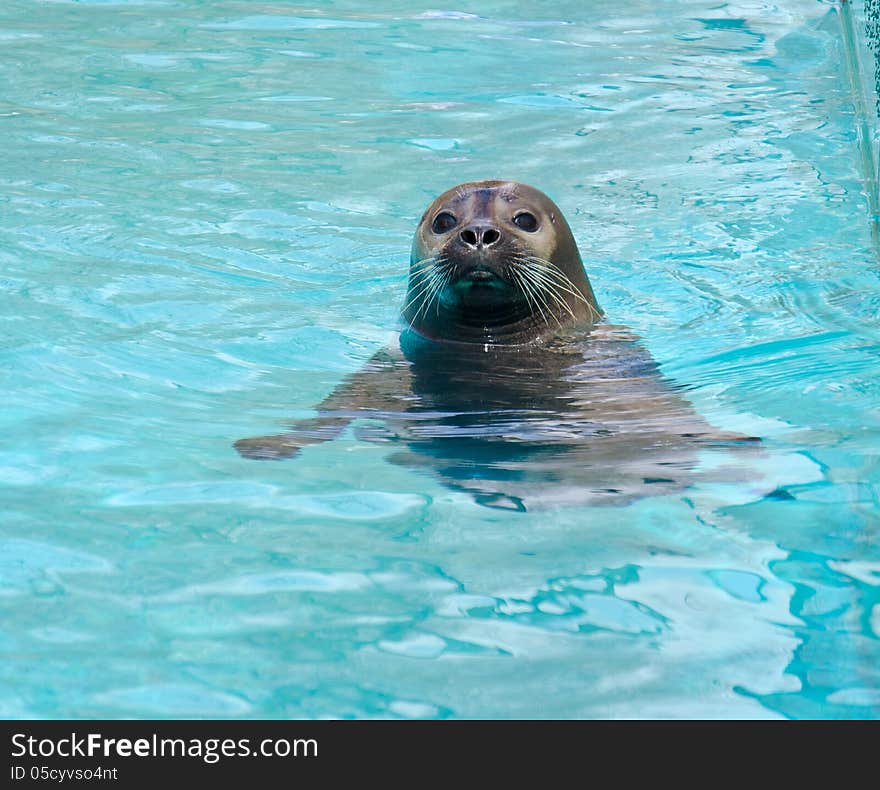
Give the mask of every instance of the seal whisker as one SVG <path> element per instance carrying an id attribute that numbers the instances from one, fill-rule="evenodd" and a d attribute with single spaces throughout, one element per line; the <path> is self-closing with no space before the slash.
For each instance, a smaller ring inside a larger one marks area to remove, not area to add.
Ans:
<path id="1" fill-rule="evenodd" d="M 527 256 L 527 265 L 539 267 L 540 274 L 552 281 L 555 288 L 571 295 L 587 307 L 593 320 L 597 320 L 602 316 L 565 273 L 550 261 L 532 256 Z"/>
<path id="2" fill-rule="evenodd" d="M 532 280 L 535 286 L 541 294 L 546 294 L 562 308 L 573 318 L 575 317 L 569 305 L 549 286 L 547 284 L 537 280 Z M 561 327 L 561 323 L 559 319 L 559 316 L 554 313 L 557 323 Z M 548 305 L 548 310 L 550 309 Z"/>
<path id="3" fill-rule="evenodd" d="M 551 298 L 575 321 L 577 316 L 571 306 L 560 294 L 557 284 L 553 282 L 544 280 L 536 280 L 544 292 Z"/>
<path id="4" fill-rule="evenodd" d="M 532 256 L 530 256 L 525 260 L 532 265 L 537 265 L 540 271 L 555 278 L 567 286 L 568 293 L 583 301 L 587 301 L 585 297 L 566 274 L 554 264 L 550 261 Z"/>
<path id="5" fill-rule="evenodd" d="M 540 288 L 558 303 L 574 319 L 576 316 L 570 306 L 560 295 L 559 291 L 572 293 L 570 289 L 549 276 L 544 270 L 531 270 L 530 274 L 536 287 Z"/>
<path id="6" fill-rule="evenodd" d="M 536 266 L 532 260 L 521 258 L 517 258 L 516 262 L 520 269 L 521 273 L 527 275 L 532 286 L 540 293 L 545 293 L 567 312 L 572 319 L 576 318 L 575 314 L 566 301 L 557 293 L 558 283 L 547 276 L 547 272 L 543 268 Z M 549 312 L 555 316 L 557 324 L 561 327 L 558 315 L 551 311 L 547 302 L 543 300 Z M 568 287 L 561 290 L 568 291 Z"/>
<path id="7" fill-rule="evenodd" d="M 436 280 L 433 271 L 425 287 L 420 294 L 421 303 L 412 320 L 411 324 L 418 320 L 419 315 L 423 312 L 427 312 L 426 308 L 428 307 L 433 297 Z"/>
<path id="8" fill-rule="evenodd" d="M 418 300 L 423 299 L 431 293 L 434 287 L 436 278 L 436 274 L 432 272 L 423 279 L 425 280 L 420 282 L 410 290 L 414 294 L 404 307 L 402 311 L 404 313 Z M 421 311 L 429 301 L 425 299 L 410 323 L 412 325 Z"/>
<path id="9" fill-rule="evenodd" d="M 539 301 L 546 310 L 548 314 L 552 316 L 556 322 L 557 326 L 561 327 L 561 323 L 557 314 L 552 310 L 550 305 L 543 295 L 547 290 L 526 271 L 520 271 L 520 275 L 534 298 L 535 303 L 545 322 L 549 326 L 550 321 L 538 304 Z"/>
<path id="10" fill-rule="evenodd" d="M 440 284 L 435 293 L 436 300 L 435 305 L 435 314 L 439 317 L 440 300 L 439 296 L 447 286 L 451 280 L 454 271 L 454 267 L 449 267 L 446 271 Z"/>
<path id="11" fill-rule="evenodd" d="M 575 285 L 565 272 L 558 267 L 553 262 L 538 258 L 533 258 L 535 262 L 546 268 L 546 272 L 565 283 L 571 289 L 570 293 L 585 302 L 589 302 L 581 291 Z"/>
<path id="12" fill-rule="evenodd" d="M 431 277 L 426 277 L 410 287 L 410 291 L 413 295 L 411 299 L 403 306 L 403 311 L 405 311 L 418 299 L 429 291 L 432 281 Z"/>
<path id="13" fill-rule="evenodd" d="M 443 257 L 444 256 L 429 256 L 411 264 L 410 269 L 411 274 L 418 274 L 432 269 L 439 265 Z"/>
<path id="14" fill-rule="evenodd" d="M 511 275 L 525 297 L 528 306 L 531 312 L 536 308 L 546 323 L 550 324 L 540 305 L 534 299 L 534 308 L 532 307 L 534 294 L 531 288 L 527 283 L 521 273 L 514 269 L 510 270 Z"/>
<path id="15" fill-rule="evenodd" d="M 436 256 L 429 256 L 411 264 L 410 269 L 410 277 L 411 289 L 420 286 L 426 281 L 430 280 L 432 273 L 445 267 L 447 263 L 446 256 L 442 255 Z"/>
<path id="16" fill-rule="evenodd" d="M 431 303 L 439 294 L 446 277 L 435 268 L 428 275 L 430 279 L 426 297 L 423 301 L 421 306 L 411 321 L 415 322 L 420 314 L 424 311 L 426 314 Z M 437 311 L 439 316 L 439 299 L 437 302 Z"/>

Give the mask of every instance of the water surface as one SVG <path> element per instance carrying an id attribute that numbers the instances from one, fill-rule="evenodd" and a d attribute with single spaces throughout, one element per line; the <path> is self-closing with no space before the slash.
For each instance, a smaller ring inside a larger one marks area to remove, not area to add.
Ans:
<path id="1" fill-rule="evenodd" d="M 709 717 L 874 718 L 880 714 L 878 280 L 839 28 L 833 2 L 739 0 L 727 3 L 557 2 L 545 8 L 497 1 L 462 10 L 421 4 L 344 2 L 315 8 L 264 2 L 8 2 L 0 6 L 0 274 L 4 397 L 0 451 L 0 715 L 8 717 Z M 301 417 L 395 335 L 414 225 L 433 196 L 458 182 L 493 177 L 523 180 L 550 194 L 569 218 L 599 301 L 612 322 L 629 326 L 702 415 L 717 427 L 764 437 L 765 455 L 742 460 L 737 482 L 708 482 L 610 508 L 567 504 L 518 514 L 483 506 L 433 475 L 390 461 L 390 449 L 349 432 L 288 462 L 262 463 L 239 458 L 231 443 Z"/>

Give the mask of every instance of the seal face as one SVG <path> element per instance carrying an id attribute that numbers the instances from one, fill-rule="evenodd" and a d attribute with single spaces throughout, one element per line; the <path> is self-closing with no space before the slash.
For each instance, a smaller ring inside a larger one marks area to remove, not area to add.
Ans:
<path id="1" fill-rule="evenodd" d="M 407 294 L 402 316 L 416 333 L 435 340 L 496 345 L 524 345 L 533 343 L 570 324 L 595 322 L 601 314 L 569 225 L 555 203 L 541 191 L 519 182 L 492 180 L 460 184 L 437 197 L 423 215 L 414 235 Z"/>

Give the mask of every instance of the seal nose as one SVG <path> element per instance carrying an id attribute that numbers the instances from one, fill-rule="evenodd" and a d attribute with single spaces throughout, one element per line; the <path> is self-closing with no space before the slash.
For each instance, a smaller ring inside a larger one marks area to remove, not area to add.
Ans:
<path id="1" fill-rule="evenodd" d="M 493 246 L 499 242 L 501 238 L 501 233 L 493 226 L 471 225 L 460 232 L 460 238 L 465 245 L 473 249 L 479 249 Z"/>

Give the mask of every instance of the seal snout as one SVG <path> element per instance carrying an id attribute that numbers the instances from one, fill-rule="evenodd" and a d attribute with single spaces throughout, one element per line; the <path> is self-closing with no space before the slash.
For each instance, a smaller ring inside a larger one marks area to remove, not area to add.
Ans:
<path id="1" fill-rule="evenodd" d="M 466 279 L 476 283 L 487 282 L 491 280 L 496 279 L 496 275 L 487 268 L 474 268 L 464 274 L 465 279 Z"/>
<path id="2" fill-rule="evenodd" d="M 454 289 L 460 294 L 486 293 L 500 289 L 504 290 L 506 285 L 505 277 L 490 260 L 478 259 L 457 263 L 457 274 L 452 284 Z"/>
<path id="3" fill-rule="evenodd" d="M 462 230 L 459 235 L 460 240 L 470 249 L 478 250 L 485 248 L 489 248 L 499 243 L 502 237 L 500 232 L 495 226 L 484 224 L 471 224 Z"/>

